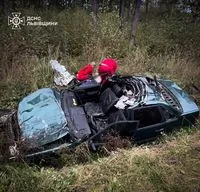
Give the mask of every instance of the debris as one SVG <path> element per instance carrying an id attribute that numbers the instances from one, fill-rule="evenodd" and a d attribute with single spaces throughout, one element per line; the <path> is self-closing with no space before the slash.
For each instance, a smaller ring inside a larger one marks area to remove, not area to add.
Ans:
<path id="1" fill-rule="evenodd" d="M 61 86 L 66 86 L 76 77 L 72 75 L 66 70 L 65 66 L 61 65 L 57 60 L 51 60 L 50 63 L 52 68 L 54 72 L 54 81 L 56 85 Z"/>
<path id="2" fill-rule="evenodd" d="M 121 109 L 125 109 L 126 105 L 127 106 L 125 102 L 129 99 L 127 96 L 122 95 L 119 100 L 115 105 L 116 108 Z"/>
<path id="3" fill-rule="evenodd" d="M 15 143 L 14 145 L 10 146 L 9 147 L 10 155 L 13 156 L 18 156 L 19 154 L 19 150 L 17 148 L 17 144 Z"/>
<path id="4" fill-rule="evenodd" d="M 135 100 L 134 95 L 132 91 L 130 89 L 129 91 L 125 90 L 124 89 L 124 94 L 126 95 L 122 95 L 119 99 L 119 100 L 115 105 L 116 108 L 121 109 L 125 109 L 126 107 L 130 107 L 131 105 L 131 107 L 135 105 L 136 98 Z"/>

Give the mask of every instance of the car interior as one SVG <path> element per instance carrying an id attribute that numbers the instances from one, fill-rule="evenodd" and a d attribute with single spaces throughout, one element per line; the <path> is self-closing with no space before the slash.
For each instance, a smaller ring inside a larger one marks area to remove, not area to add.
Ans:
<path id="1" fill-rule="evenodd" d="M 119 109 L 114 106 L 118 101 L 121 95 L 123 94 L 122 89 L 116 82 L 111 85 L 102 87 L 98 84 L 92 81 L 91 82 L 87 82 L 74 90 L 69 90 L 63 91 L 62 96 L 62 107 L 68 122 L 69 130 L 70 134 L 75 140 L 79 139 L 88 138 L 92 135 L 97 135 L 108 129 L 108 128 L 116 131 L 122 136 L 130 136 L 132 137 L 137 129 L 143 127 L 151 125 L 162 122 L 162 117 L 159 111 L 158 107 L 151 107 L 131 109 Z"/>

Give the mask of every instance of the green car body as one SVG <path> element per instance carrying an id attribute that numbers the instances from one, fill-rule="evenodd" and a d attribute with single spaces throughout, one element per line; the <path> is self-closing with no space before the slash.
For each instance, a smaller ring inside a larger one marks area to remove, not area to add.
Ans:
<path id="1" fill-rule="evenodd" d="M 95 143 L 95 139 L 109 129 L 113 123 L 108 124 L 103 129 L 99 130 L 94 134 L 91 128 L 87 111 L 84 107 L 83 103 L 79 106 L 78 98 L 76 97 L 77 93 L 75 94 L 74 98 L 64 98 L 62 93 L 61 93 L 49 88 L 45 88 L 39 90 L 23 99 L 19 104 L 18 111 L 18 120 L 21 133 L 21 137 L 31 143 L 31 146 L 38 146 L 39 151 L 27 154 L 28 157 L 38 156 L 37 155 L 53 153 L 63 148 L 75 146 L 85 141 L 90 140 Z M 170 80 L 153 79 L 145 76 L 131 76 L 129 77 L 120 77 L 116 78 L 106 85 L 106 89 L 116 84 L 120 87 L 128 80 L 130 82 L 134 82 L 133 84 L 140 91 L 140 99 L 136 101 L 134 107 L 130 107 L 124 110 L 119 110 L 125 118 L 123 121 L 118 119 L 119 123 L 127 122 L 133 131 L 130 132 L 135 140 L 140 142 L 157 136 L 164 132 L 171 132 L 177 127 L 193 124 L 199 115 L 199 109 L 196 103 L 176 84 Z M 63 106 L 63 100 L 72 101 L 73 105 L 72 110 L 77 109 L 74 116 L 67 112 L 68 108 L 69 107 Z M 86 92 L 83 85 L 77 85 L 77 87 L 81 87 L 81 93 Z M 109 116 L 109 112 L 105 112 L 104 116 Z M 81 129 L 82 125 L 88 128 Z M 97 95 L 101 95 L 101 90 L 100 90 Z M 82 112 L 78 112 L 79 108 Z M 74 133 L 80 131 L 82 133 Z M 76 126 L 81 126 L 75 129 Z M 67 89 L 65 92 L 69 92 Z"/>

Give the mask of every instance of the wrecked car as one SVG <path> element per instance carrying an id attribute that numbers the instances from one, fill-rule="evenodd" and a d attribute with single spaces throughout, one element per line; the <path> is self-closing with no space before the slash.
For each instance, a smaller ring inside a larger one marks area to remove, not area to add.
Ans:
<path id="1" fill-rule="evenodd" d="M 86 141 L 94 151 L 103 144 L 103 138 L 106 133 L 113 130 L 123 137 L 128 137 L 133 141 L 142 141 L 159 136 L 162 132 L 172 132 L 176 127 L 193 124 L 199 115 L 199 108 L 191 98 L 176 84 L 170 80 L 165 80 L 143 76 L 118 76 L 116 75 L 109 78 L 105 84 L 101 85 L 93 79 L 86 80 L 71 87 L 60 91 L 50 88 L 43 88 L 25 97 L 19 104 L 17 112 L 15 115 L 18 126 L 9 131 L 13 140 L 9 145 L 9 149 L 11 158 L 20 154 L 20 144 L 26 147 L 25 153 L 26 157 L 31 157 L 53 153 L 64 148 L 72 148 Z"/>

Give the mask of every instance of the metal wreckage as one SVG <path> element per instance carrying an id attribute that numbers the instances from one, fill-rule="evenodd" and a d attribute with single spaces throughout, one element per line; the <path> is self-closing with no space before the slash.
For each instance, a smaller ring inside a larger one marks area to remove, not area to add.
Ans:
<path id="1" fill-rule="evenodd" d="M 175 128 L 186 125 L 192 125 L 199 114 L 199 108 L 191 98 L 176 84 L 172 81 L 143 76 L 120 76 L 113 73 L 105 77 L 103 83 L 94 77 L 89 77 L 78 80 L 67 71 L 56 61 L 52 61 L 52 68 L 61 74 L 55 75 L 54 80 L 57 83 L 68 84 L 68 88 L 64 88 L 60 90 L 53 88 L 46 88 L 40 89 L 22 99 L 18 106 L 18 111 L 0 110 L 0 131 L 1 141 L 6 140 L 1 151 L 5 151 L 3 155 L 9 158 L 15 158 L 20 155 L 21 151 L 28 158 L 44 156 L 55 153 L 64 148 L 73 148 L 86 141 L 92 150 L 97 150 L 99 146 L 104 145 L 104 137 L 108 132 L 113 131 L 117 133 L 121 136 L 127 137 L 133 141 L 144 141 L 158 136 L 162 133 L 172 132 Z M 65 82 L 59 79 L 62 75 L 67 77 Z M 84 70 L 88 69 L 88 65 Z"/>

